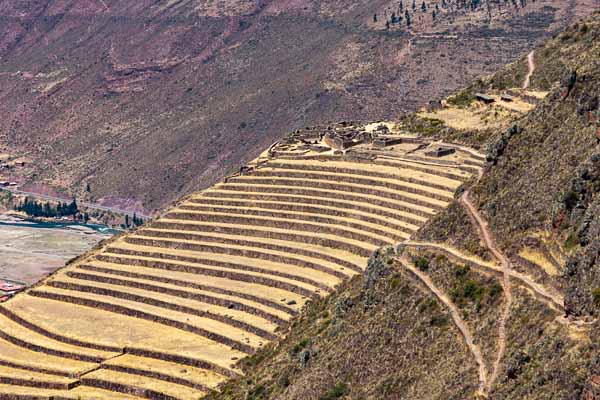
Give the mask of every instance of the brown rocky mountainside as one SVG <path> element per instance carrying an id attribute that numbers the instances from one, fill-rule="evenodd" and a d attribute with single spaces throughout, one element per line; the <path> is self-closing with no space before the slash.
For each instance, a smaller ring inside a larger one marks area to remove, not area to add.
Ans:
<path id="1" fill-rule="evenodd" d="M 116 205 L 140 211 L 158 209 L 191 190 L 208 186 L 253 158 L 282 133 L 302 126 L 342 120 L 373 120 L 391 118 L 448 94 L 476 76 L 486 73 L 525 53 L 537 43 L 597 6 L 597 0 L 495 2 L 461 1 L 425 2 L 359 1 L 279 0 L 203 2 L 195 0 L 124 0 L 2 0 L 0 6 L 0 152 L 13 158 L 26 157 L 26 166 L 1 171 L 2 177 L 21 182 L 26 190 L 47 192 L 61 191 L 107 205 Z M 392 16 L 403 19 L 386 27 Z M 404 11 L 408 11 L 412 23 L 409 29 Z"/>
<path id="2" fill-rule="evenodd" d="M 409 242 L 372 254 L 365 273 L 344 284 L 333 296 L 310 304 L 303 315 L 293 323 L 287 336 L 240 363 L 248 375 L 224 386 L 221 393 L 212 393 L 212 399 L 464 399 L 471 398 L 600 400 L 600 249 L 600 185 L 600 11 L 591 16 L 571 26 L 526 57 L 446 99 L 441 109 L 404 117 L 403 128 L 448 141 L 459 141 L 486 151 L 487 165 L 479 179 L 426 225 Z"/>

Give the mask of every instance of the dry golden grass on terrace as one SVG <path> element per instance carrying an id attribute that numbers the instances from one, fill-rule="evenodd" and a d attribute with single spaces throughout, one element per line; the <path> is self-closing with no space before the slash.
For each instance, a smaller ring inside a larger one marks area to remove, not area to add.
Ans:
<path id="1" fill-rule="evenodd" d="M 202 279 L 201 285 L 209 287 L 216 290 L 246 294 L 266 304 L 262 308 L 267 312 L 275 313 L 281 318 L 286 318 L 292 315 L 296 307 L 292 306 L 282 306 L 278 304 L 282 298 L 293 299 L 297 304 L 301 304 L 302 296 L 288 291 L 269 286 L 206 275 Z M 89 261 L 88 265 L 121 277 L 124 273 L 131 274 L 141 275 L 154 282 L 158 280 L 163 280 L 165 275 L 164 270 L 152 268 L 137 266 L 125 263 L 119 264 L 95 261 Z M 197 285 L 199 275 L 186 272 L 181 272 L 174 270 L 168 270 L 168 279 L 182 282 L 177 286 L 182 287 L 187 287 L 192 284 Z M 225 298 L 231 298 L 238 302 L 247 302 L 246 297 L 232 295 Z M 130 256 L 133 260 L 138 259 L 151 261 L 156 260 L 149 257 L 134 256 Z M 181 266 L 193 266 L 196 264 L 180 262 Z M 122 257 L 126 261 L 128 256 L 125 255 L 114 255 Z M 81 270 L 88 271 L 87 267 L 82 265 Z M 178 262 L 172 262 L 175 267 Z M 278 307 L 273 306 L 268 304 L 276 304 Z M 216 295 L 213 291 L 210 295 Z M 95 268 L 94 273 L 98 273 Z M 252 272 L 248 274 L 252 277 Z"/>
<path id="2" fill-rule="evenodd" d="M 391 221 L 358 209 L 344 210 L 328 205 L 304 203 L 299 197 L 297 202 L 277 201 L 269 201 L 253 200 L 244 202 L 237 199 L 225 199 L 205 200 L 205 203 L 197 203 L 187 202 L 182 204 L 181 207 L 187 209 L 193 209 L 212 208 L 235 210 L 239 209 L 246 210 L 254 210 L 274 212 L 283 212 L 288 211 L 309 213 L 313 215 L 322 216 L 334 215 L 347 217 L 352 221 L 371 222 L 377 225 L 381 230 L 390 227 L 398 234 L 408 231 L 413 232 L 419 229 L 418 225 L 406 221 L 418 220 L 414 222 L 419 222 L 419 218 L 414 218 L 412 214 L 406 213 L 400 213 L 406 220 Z M 423 217 L 421 221 L 426 220 Z"/>
<path id="3" fill-rule="evenodd" d="M 435 119 L 443 121 L 449 127 L 460 130 L 477 130 L 501 126 L 518 116 L 530 111 L 536 106 L 526 97 L 532 97 L 538 99 L 543 99 L 547 94 L 547 92 L 534 92 L 518 89 L 512 89 L 509 96 L 501 93 L 485 93 L 489 101 L 483 101 L 480 99 L 469 99 L 460 104 L 452 104 L 452 97 L 447 101 L 442 102 L 442 108 L 434 111 L 428 112 L 423 110 L 418 115 L 425 118 Z"/>
<path id="4" fill-rule="evenodd" d="M 58 398 L 68 400 L 79 400 L 83 399 L 98 400 L 115 400 L 116 397 L 120 400 L 139 400 L 140 397 L 123 393 L 119 393 L 116 395 L 114 391 L 100 389 L 92 387 L 80 386 L 70 390 L 45 389 L 36 387 L 21 386 L 6 384 L 0 384 L 0 396 L 5 396 L 9 399 L 9 396 L 22 396 L 25 398 L 48 399 Z"/>
<path id="5" fill-rule="evenodd" d="M 550 276 L 557 276 L 561 273 L 556 266 L 540 251 L 529 247 L 523 247 L 519 252 L 519 256 L 525 259 L 538 266 Z"/>
<path id="6" fill-rule="evenodd" d="M 104 249 L 59 271 L 39 285 L 5 303 L 0 312 L 0 380 L 0 398 L 5 394 L 88 399 L 137 398 L 196 399 L 238 373 L 236 362 L 278 336 L 284 326 L 312 298 L 329 294 L 342 281 L 362 271 L 371 252 L 381 246 L 392 245 L 410 238 L 426 221 L 453 200 L 454 193 L 482 164 L 482 155 L 438 142 L 431 143 L 402 131 L 397 125 L 377 123 L 365 130 L 358 126 L 334 127 L 329 132 L 309 131 L 282 140 L 249 165 L 215 187 L 189 196 L 154 222 L 107 245 Z"/>
<path id="7" fill-rule="evenodd" d="M 267 238 L 259 237 L 252 237 L 249 241 L 249 236 L 240 235 L 224 234 L 219 232 L 213 233 L 194 231 L 183 231 L 178 229 L 174 232 L 187 233 L 198 237 L 198 241 L 204 238 L 221 238 L 222 240 L 242 242 L 251 242 L 257 245 L 274 246 L 287 249 L 287 251 L 294 253 L 290 249 L 301 251 L 306 251 L 313 253 L 317 256 L 321 256 L 328 259 L 333 258 L 337 258 L 353 264 L 359 266 L 365 261 L 365 258 L 356 255 L 347 251 L 336 249 L 332 250 L 320 245 L 305 243 L 299 243 L 290 241 Z M 162 229 L 149 228 L 143 232 L 157 231 L 158 232 L 171 232 L 170 230 Z M 401 232 L 391 231 L 395 234 L 401 234 Z"/>

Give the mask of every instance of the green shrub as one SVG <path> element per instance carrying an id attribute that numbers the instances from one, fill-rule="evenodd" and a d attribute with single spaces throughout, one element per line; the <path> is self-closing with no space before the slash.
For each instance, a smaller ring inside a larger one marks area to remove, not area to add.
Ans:
<path id="1" fill-rule="evenodd" d="M 290 381 L 288 375 L 282 375 L 279 379 L 278 381 L 279 385 L 283 387 L 287 387 L 290 385 Z"/>
<path id="2" fill-rule="evenodd" d="M 394 290 L 398 288 L 402 282 L 401 278 L 402 277 L 398 274 L 391 279 L 390 284 L 391 289 Z"/>
<path id="3" fill-rule="evenodd" d="M 259 385 L 255 387 L 250 391 L 249 391 L 246 397 L 246 400 L 257 400 L 266 399 L 268 394 L 268 393 L 265 386 L 263 385 Z"/>
<path id="4" fill-rule="evenodd" d="M 444 326 L 448 324 L 448 315 L 438 314 L 432 317 L 430 321 L 430 325 L 433 326 L 439 327 Z"/>
<path id="5" fill-rule="evenodd" d="M 578 201 L 579 201 L 579 197 L 577 193 L 573 190 L 569 190 L 564 194 L 563 201 L 567 210 L 571 210 L 576 206 Z"/>
<path id="6" fill-rule="evenodd" d="M 429 268 L 429 261 L 427 258 L 423 257 L 418 257 L 415 261 L 415 265 L 419 270 L 423 271 L 427 271 Z"/>
<path id="7" fill-rule="evenodd" d="M 292 352 L 293 354 L 297 354 L 298 353 L 302 350 L 310 343 L 310 339 L 306 338 L 304 338 L 293 347 Z"/>
<path id="8" fill-rule="evenodd" d="M 465 277 L 469 274 L 470 270 L 470 266 L 465 264 L 466 265 L 460 266 L 455 270 L 455 275 L 457 278 L 461 278 Z"/>
<path id="9" fill-rule="evenodd" d="M 348 388 L 346 384 L 342 382 L 338 382 L 337 384 L 324 395 L 320 397 L 320 400 L 333 400 L 338 399 L 345 395 L 348 392 Z"/>
<path id="10" fill-rule="evenodd" d="M 567 238 L 564 244 L 565 251 L 566 250 L 570 250 L 572 249 L 579 244 L 579 238 L 576 232 L 572 232 Z"/>
<path id="11" fill-rule="evenodd" d="M 466 107 L 472 103 L 475 99 L 475 95 L 466 90 L 464 90 L 453 96 L 449 98 L 448 98 L 447 102 L 452 105 L 459 107 Z"/>
<path id="12" fill-rule="evenodd" d="M 478 308 L 485 294 L 485 287 L 473 280 L 468 280 L 463 282 L 459 286 L 455 288 L 450 291 L 450 295 L 455 302 L 460 305 L 464 305 L 465 301 L 475 302 Z"/>
<path id="13" fill-rule="evenodd" d="M 598 287 L 592 290 L 592 292 L 593 300 L 595 305 L 599 307 L 600 307 L 600 287 Z"/>
<path id="14" fill-rule="evenodd" d="M 496 282 L 490 287 L 489 294 L 489 295 L 492 300 L 496 298 L 503 290 L 503 288 L 501 284 L 497 282 Z"/>
<path id="15" fill-rule="evenodd" d="M 463 296 L 468 299 L 480 301 L 485 293 L 485 289 L 483 286 L 472 280 L 468 280 L 463 289 Z"/>

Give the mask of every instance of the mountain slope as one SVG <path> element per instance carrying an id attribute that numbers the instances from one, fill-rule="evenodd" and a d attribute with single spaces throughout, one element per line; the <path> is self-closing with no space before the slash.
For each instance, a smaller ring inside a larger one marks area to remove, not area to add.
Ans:
<path id="1" fill-rule="evenodd" d="M 492 22 L 488 24 L 486 8 L 479 4 L 466 11 L 461 2 L 450 2 L 438 12 L 435 22 L 430 17 L 433 2 L 426 13 L 412 9 L 412 27 L 385 29 L 385 22 L 398 5 L 390 2 L 319 1 L 293 2 L 281 0 L 209 3 L 194 1 L 34 0 L 16 3 L 8 0 L 0 2 L 0 86 L 0 152 L 29 159 L 25 167 L 3 172 L 33 191 L 44 192 L 62 191 L 107 205 L 151 210 L 165 206 L 183 194 L 208 186 L 253 158 L 281 134 L 305 125 L 355 119 L 368 120 L 387 119 L 416 108 L 467 83 L 472 78 L 504 64 L 579 15 L 586 15 L 597 2 L 590 0 L 566 3 L 555 1 L 521 3 L 525 7 L 499 4 L 491 9 Z"/>
<path id="2" fill-rule="evenodd" d="M 479 396 L 477 385 L 483 383 L 487 399 L 600 399 L 599 363 L 600 345 L 598 313 L 600 309 L 598 246 L 598 138 L 600 12 L 570 27 L 533 53 L 533 72 L 528 90 L 521 89 L 529 68 L 526 57 L 448 98 L 444 108 L 403 118 L 404 128 L 447 140 L 462 141 L 486 150 L 488 162 L 485 171 L 468 192 L 478 216 L 458 200 L 437 216 L 410 241 L 372 256 L 367 271 L 326 301 L 308 306 L 305 316 L 293 323 L 288 337 L 241 363 L 248 376 L 225 385 L 221 393 L 213 393 L 211 399 L 315 399 L 356 398 L 423 399 L 470 398 Z M 528 111 L 506 113 L 506 109 L 523 109 L 522 98 L 538 105 Z M 476 93 L 483 93 L 495 100 L 489 105 L 476 100 Z M 478 352 L 483 360 L 484 378 L 476 374 Z M 423 352 L 447 347 L 448 351 L 423 356 Z M 494 249 L 482 235 L 485 230 L 496 243 Z M 420 293 L 437 294 L 428 303 Z M 458 320 L 449 304 L 461 311 Z M 515 97 L 500 101 L 500 95 L 510 94 Z"/>

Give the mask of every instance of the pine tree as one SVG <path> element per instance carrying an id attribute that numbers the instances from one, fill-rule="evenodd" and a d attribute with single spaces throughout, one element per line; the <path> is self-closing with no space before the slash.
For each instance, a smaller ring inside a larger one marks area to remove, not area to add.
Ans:
<path id="1" fill-rule="evenodd" d="M 377 14 L 374 14 L 373 18 L 373 22 L 377 23 L 376 22 L 378 21 L 377 16 Z"/>
<path id="2" fill-rule="evenodd" d="M 55 212 L 49 202 L 46 202 L 43 207 L 43 216 L 46 217 L 53 217 L 55 216 Z"/>
<path id="3" fill-rule="evenodd" d="M 66 210 L 65 214 L 68 215 L 75 216 L 78 212 L 78 207 L 75 198 L 73 198 L 72 202 L 66 207 Z"/>
<path id="4" fill-rule="evenodd" d="M 391 19 L 391 23 L 393 24 L 397 22 L 395 21 L 397 21 L 395 12 L 392 12 Z"/>
<path id="5" fill-rule="evenodd" d="M 422 12 L 426 12 L 427 11 L 427 7 L 425 2 L 423 1 L 421 8 Z"/>
<path id="6" fill-rule="evenodd" d="M 406 22 L 407 27 L 410 27 L 411 25 L 411 18 L 409 13 L 408 10 L 405 12 L 405 16 Z"/>

